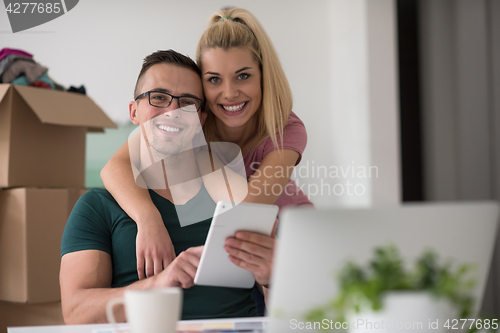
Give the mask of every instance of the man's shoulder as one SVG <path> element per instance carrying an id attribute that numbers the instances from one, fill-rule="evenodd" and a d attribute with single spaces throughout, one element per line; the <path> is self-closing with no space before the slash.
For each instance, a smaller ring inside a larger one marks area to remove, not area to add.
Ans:
<path id="1" fill-rule="evenodd" d="M 99 210 L 99 208 L 104 209 L 120 209 L 119 205 L 110 193 L 106 189 L 102 188 L 91 188 L 84 193 L 80 198 L 77 203 L 77 207 L 88 206 L 93 208 Z"/>
<path id="2" fill-rule="evenodd" d="M 106 189 L 102 188 L 89 188 L 80 198 L 81 201 L 89 202 L 89 201 L 93 202 L 98 201 L 103 201 L 103 200 L 107 201 L 111 200 L 114 201 L 114 199 L 112 196 Z"/>
<path id="3" fill-rule="evenodd" d="M 93 188 L 86 191 L 79 199 L 73 208 L 66 224 L 61 243 L 61 257 L 67 253 L 85 250 L 100 250 L 111 254 L 111 249 L 108 241 L 112 232 L 113 218 L 115 215 L 113 205 L 109 203 L 115 202 L 109 192 L 103 189 L 97 188 Z"/>

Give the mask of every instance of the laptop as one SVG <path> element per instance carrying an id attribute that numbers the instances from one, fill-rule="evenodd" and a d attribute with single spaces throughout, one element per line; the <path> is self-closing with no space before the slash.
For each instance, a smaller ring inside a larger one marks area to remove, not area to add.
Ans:
<path id="1" fill-rule="evenodd" d="M 278 333 L 285 332 L 312 332 L 308 328 L 300 329 L 299 323 L 304 322 L 306 313 L 315 307 L 322 306 L 333 300 L 337 294 L 338 284 L 336 276 L 349 259 L 364 265 L 373 257 L 374 248 L 390 244 L 395 246 L 405 261 L 413 266 L 415 259 L 427 249 L 434 249 L 440 260 L 450 259 L 459 264 L 475 263 L 476 285 L 473 292 L 476 300 L 471 318 L 476 318 L 482 301 L 497 233 L 498 204 L 493 202 L 461 202 L 459 203 L 440 203 L 410 204 L 394 207 L 385 207 L 365 209 L 307 209 L 293 208 L 284 212 L 280 221 L 279 240 L 276 251 L 268 310 L 269 321 L 268 332 Z"/>

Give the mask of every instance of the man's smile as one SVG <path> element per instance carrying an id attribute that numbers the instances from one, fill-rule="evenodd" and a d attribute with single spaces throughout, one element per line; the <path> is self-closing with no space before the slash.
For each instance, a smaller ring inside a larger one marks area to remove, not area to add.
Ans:
<path id="1" fill-rule="evenodd" d="M 161 125 L 157 125 L 157 129 L 158 128 L 163 131 L 172 132 L 176 133 L 177 132 L 182 131 L 182 129 L 178 127 L 172 126 Z"/>

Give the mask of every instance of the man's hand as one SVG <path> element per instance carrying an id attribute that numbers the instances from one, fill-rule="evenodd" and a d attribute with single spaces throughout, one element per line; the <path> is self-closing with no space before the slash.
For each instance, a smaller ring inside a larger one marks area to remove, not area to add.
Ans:
<path id="1" fill-rule="evenodd" d="M 185 251 L 181 252 L 163 272 L 155 277 L 155 284 L 159 287 L 181 287 L 185 289 L 194 286 L 194 280 L 204 246 L 199 246 L 190 248 Z"/>
<path id="2" fill-rule="evenodd" d="M 107 322 L 105 308 L 110 299 L 123 296 L 124 291 L 130 289 L 146 289 L 168 287 L 177 287 L 188 288 L 194 285 L 194 279 L 201 255 L 203 250 L 203 246 L 188 249 L 180 254 L 165 270 L 151 278 L 141 280 L 121 288 L 112 288 L 112 259 L 108 253 L 97 250 L 86 250 L 69 253 L 64 255 L 61 260 L 60 280 L 62 307 L 64 318 L 66 324 L 103 323 Z M 125 321 L 125 311 L 118 311 L 118 321 Z"/>
<path id="3" fill-rule="evenodd" d="M 230 237 L 226 239 L 225 249 L 229 256 L 230 260 L 236 265 L 251 272 L 254 275 L 256 282 L 264 286 L 269 286 L 273 264 L 274 249 L 276 243 L 275 234 L 277 226 L 277 219 L 271 236 L 267 236 L 262 234 L 252 232 L 242 231 L 236 232 L 235 237 Z"/>
<path id="4" fill-rule="evenodd" d="M 150 222 L 147 224 L 138 224 L 138 231 L 136 241 L 137 271 L 140 280 L 161 273 L 176 257 L 172 242 L 163 222 L 159 223 Z"/>

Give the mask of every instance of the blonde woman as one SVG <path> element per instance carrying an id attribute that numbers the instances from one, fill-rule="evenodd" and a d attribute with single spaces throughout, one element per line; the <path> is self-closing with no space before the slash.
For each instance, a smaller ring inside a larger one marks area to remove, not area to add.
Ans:
<path id="1" fill-rule="evenodd" d="M 203 127 L 207 142 L 232 142 L 239 146 L 243 154 L 248 182 L 248 194 L 243 201 L 278 205 L 281 209 L 288 205 L 313 205 L 290 178 L 294 166 L 299 163 L 307 139 L 304 125 L 292 111 L 292 93 L 276 52 L 268 36 L 256 18 L 247 10 L 235 8 L 214 14 L 197 47 L 197 63 L 201 70 L 201 76 L 206 101 L 205 109 L 206 117 Z M 148 191 L 135 186 L 126 143 L 110 160 L 101 173 L 104 185 L 120 205 L 137 224 L 138 230 L 136 246 L 138 275 L 140 279 L 158 274 L 175 258 L 175 251 L 161 216 L 152 202 Z M 273 251 L 274 243 L 256 244 L 268 248 L 257 253 L 250 253 L 247 246 L 236 239 L 229 239 L 225 249 L 235 264 L 252 272 L 261 285 L 268 285 L 272 263 L 267 256 Z"/>

